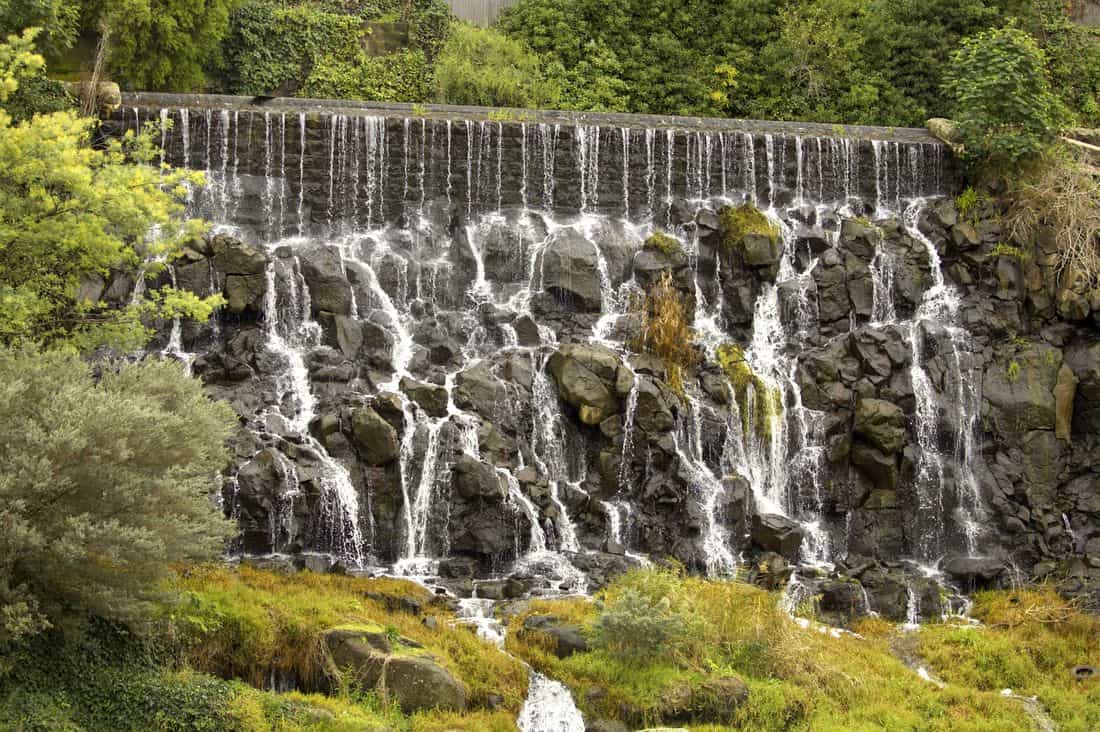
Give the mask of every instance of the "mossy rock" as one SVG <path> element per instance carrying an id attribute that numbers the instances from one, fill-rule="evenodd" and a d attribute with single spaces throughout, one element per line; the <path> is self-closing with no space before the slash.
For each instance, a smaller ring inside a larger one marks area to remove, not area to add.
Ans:
<path id="1" fill-rule="evenodd" d="M 725 207 L 719 214 L 723 232 L 723 244 L 728 250 L 739 252 L 748 266 L 768 266 L 776 264 L 782 255 L 782 242 L 780 228 L 762 212 L 753 205 L 747 203 L 737 207 Z"/>
<path id="2" fill-rule="evenodd" d="M 661 231 L 655 231 L 646 240 L 644 246 L 647 249 L 659 251 L 669 257 L 673 257 L 683 252 L 680 242 L 676 238 Z"/>
<path id="3" fill-rule="evenodd" d="M 771 435 L 773 418 L 782 414 L 783 408 L 782 391 L 777 387 L 772 386 L 755 372 L 746 359 L 743 348 L 734 344 L 727 343 L 720 346 L 717 351 L 718 362 L 731 384 L 741 415 L 743 429 L 746 433 L 753 431 L 760 437 L 766 438 Z"/>

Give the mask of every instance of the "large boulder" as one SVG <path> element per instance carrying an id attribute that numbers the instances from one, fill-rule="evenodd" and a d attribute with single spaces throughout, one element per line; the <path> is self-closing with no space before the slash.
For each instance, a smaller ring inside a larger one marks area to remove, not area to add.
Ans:
<path id="1" fill-rule="evenodd" d="M 393 462 L 399 455 L 400 447 L 396 430 L 371 407 L 363 407 L 353 411 L 351 417 L 351 436 L 364 461 L 373 466 L 381 466 Z"/>
<path id="2" fill-rule="evenodd" d="M 649 433 L 656 434 L 667 432 L 673 429 L 675 421 L 670 404 L 670 396 L 658 381 L 649 377 L 637 376 L 637 400 L 634 418 L 637 426 Z"/>
<path id="3" fill-rule="evenodd" d="M 453 468 L 455 485 L 458 492 L 461 496 L 468 499 L 481 498 L 489 498 L 503 501 L 507 494 L 503 481 L 494 467 L 463 452 L 456 460 Z"/>
<path id="4" fill-rule="evenodd" d="M 896 456 L 891 453 L 886 453 L 876 447 L 858 440 L 853 443 L 851 450 L 851 461 L 871 482 L 875 489 L 893 490 L 897 489 L 899 481 L 899 473 Z"/>
<path id="5" fill-rule="evenodd" d="M 400 383 L 400 389 L 422 408 L 430 417 L 441 418 L 448 414 L 448 394 L 445 387 L 404 377 Z"/>
<path id="6" fill-rule="evenodd" d="M 544 634 L 552 640 L 554 653 L 559 658 L 566 658 L 576 653 L 583 653 L 589 650 L 582 628 L 577 625 L 568 623 L 553 615 L 530 615 L 523 622 L 523 633 L 528 634 L 533 632 Z"/>
<path id="7" fill-rule="evenodd" d="M 209 248 L 213 255 L 213 264 L 215 269 L 225 275 L 264 275 L 268 264 L 268 259 L 262 250 L 240 241 L 224 235 L 214 236 L 209 241 Z"/>
<path id="8" fill-rule="evenodd" d="M 345 274 L 341 257 L 335 247 L 315 246 L 301 251 L 299 256 L 302 275 L 309 289 L 311 309 L 314 316 L 323 311 L 339 315 L 351 315 L 353 297 L 351 285 Z"/>
<path id="9" fill-rule="evenodd" d="M 620 364 L 619 358 L 606 347 L 578 344 L 565 344 L 550 357 L 548 367 L 557 384 L 559 392 L 564 400 L 578 410 L 581 421 L 589 425 L 597 425 L 605 419 L 618 411 L 619 402 L 615 391 Z"/>
<path id="10" fill-rule="evenodd" d="M 580 312 L 600 312 L 602 305 L 602 294 L 598 252 L 596 246 L 575 229 L 567 228 L 554 234 L 541 253 L 540 269 L 543 289 Z"/>
<path id="11" fill-rule="evenodd" d="M 430 658 L 413 655 L 398 655 L 387 658 L 381 685 L 385 696 L 398 702 L 404 712 L 411 713 L 426 710 L 464 711 L 468 705 L 465 688 L 456 678 Z"/>
<path id="12" fill-rule="evenodd" d="M 1071 347 L 1066 351 L 1065 362 L 1072 370 L 1078 382 L 1075 391 L 1075 402 L 1073 412 L 1073 423 L 1075 431 L 1100 433 L 1100 341 Z"/>
<path id="13" fill-rule="evenodd" d="M 399 703 L 403 711 L 410 713 L 428 710 L 463 711 L 468 707 L 465 686 L 432 658 L 416 651 L 415 644 L 402 638 L 391 640 L 385 632 L 368 628 L 339 628 L 324 632 L 322 640 L 326 653 L 326 672 L 332 680 L 330 684 L 348 685 L 366 691 L 378 690 L 386 699 Z"/>
<path id="14" fill-rule="evenodd" d="M 241 313 L 247 310 L 258 311 L 262 308 L 267 288 L 266 270 L 268 265 L 268 257 L 263 251 L 230 237 L 219 235 L 209 240 L 207 248 L 212 254 L 211 262 L 215 271 L 219 273 L 224 285 L 224 292 L 227 302 L 227 309 L 233 313 Z M 201 278 L 203 266 L 196 264 L 196 272 L 191 272 Z M 194 283 L 184 282 L 188 289 L 199 292 Z M 206 275 L 210 279 L 209 266 Z"/>
<path id="15" fill-rule="evenodd" d="M 797 555 L 803 539 L 803 532 L 798 523 L 784 516 L 776 514 L 755 514 L 752 519 L 751 536 L 753 543 L 767 551 L 774 552 L 792 561 Z"/>
<path id="16" fill-rule="evenodd" d="M 1056 348 L 1043 344 L 1028 344 L 992 362 L 985 370 L 982 388 L 983 399 L 987 402 L 989 422 L 995 432 L 1001 435 L 1015 435 L 1031 430 L 1054 430 L 1056 425 L 1056 404 L 1055 391 L 1062 365 L 1062 353 Z"/>
<path id="17" fill-rule="evenodd" d="M 860 399 L 856 406 L 854 432 L 889 454 L 898 452 L 905 444 L 905 416 L 901 408 L 890 402 L 878 399 Z"/>
<path id="18" fill-rule="evenodd" d="M 942 569 L 950 577 L 960 582 L 969 590 L 988 588 L 994 587 L 999 579 L 1006 574 L 1007 569 L 1003 561 L 992 557 L 972 557 L 960 555 L 949 556 L 943 563 Z"/>

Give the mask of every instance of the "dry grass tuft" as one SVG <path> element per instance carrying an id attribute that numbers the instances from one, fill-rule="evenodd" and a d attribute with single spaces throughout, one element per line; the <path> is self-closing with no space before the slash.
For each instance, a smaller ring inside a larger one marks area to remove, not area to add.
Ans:
<path id="1" fill-rule="evenodd" d="M 1052 227 L 1059 255 L 1058 274 L 1071 281 L 1076 277 L 1082 277 L 1091 287 L 1100 284 L 1100 173 L 1088 163 L 1083 154 L 1066 146 L 1058 146 L 1038 160 L 1032 169 L 1023 172 L 1020 179 L 1012 185 L 1009 196 L 1010 203 L 1005 221 L 1008 231 L 1017 242 L 1034 242 L 1043 226 Z"/>
<path id="2" fill-rule="evenodd" d="M 673 286 L 671 273 L 665 271 L 647 293 L 644 305 L 645 325 L 641 336 L 629 345 L 636 351 L 644 351 L 660 357 L 667 367 L 669 384 L 678 394 L 683 392 L 682 371 L 698 363 L 699 356 L 694 346 L 694 334 L 689 324 L 688 315 L 682 294 Z"/>

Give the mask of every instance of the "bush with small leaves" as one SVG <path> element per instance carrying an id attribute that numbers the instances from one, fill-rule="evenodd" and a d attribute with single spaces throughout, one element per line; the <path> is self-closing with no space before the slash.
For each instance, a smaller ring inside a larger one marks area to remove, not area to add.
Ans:
<path id="1" fill-rule="evenodd" d="M 980 169 L 992 171 L 1011 169 L 1021 161 L 1038 155 L 1054 140 L 1065 119 L 1065 108 L 1052 90 L 1044 65 L 1044 54 L 1030 35 L 1014 27 L 1006 27 L 980 33 L 964 41 L 949 67 L 945 89 L 955 104 L 955 116 L 966 159 Z"/>

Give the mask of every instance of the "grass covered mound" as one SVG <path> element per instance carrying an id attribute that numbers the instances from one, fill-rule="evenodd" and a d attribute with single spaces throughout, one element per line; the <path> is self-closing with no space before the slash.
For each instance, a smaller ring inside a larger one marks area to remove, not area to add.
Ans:
<path id="1" fill-rule="evenodd" d="M 1066 681 L 1070 664 L 1097 657 L 1100 620 L 1075 614 L 1072 625 L 1047 623 L 1032 615 L 1015 628 L 993 624 L 977 629 L 929 625 L 916 632 L 925 664 L 948 683 L 942 689 L 918 676 L 891 652 L 895 641 L 904 631 L 875 617 L 862 622 L 860 635 L 824 633 L 822 626 L 799 627 L 777 607 L 778 596 L 745 584 L 687 577 L 671 571 L 641 570 L 625 575 L 593 600 L 537 601 L 511 621 L 507 647 L 542 672 L 569 685 L 581 709 L 595 718 L 619 719 L 630 725 L 724 725 L 698 729 L 807 730 L 998 730 L 1031 728 L 1031 720 L 1020 701 L 1002 696 L 999 691 L 1015 682 L 1017 693 L 1037 694 L 1064 729 L 1095 729 L 1100 705 L 1096 687 L 1038 680 L 1057 670 Z M 559 659 L 552 636 L 523 629 L 528 616 L 548 614 L 585 629 L 591 650 Z M 964 645 L 947 657 L 941 637 L 980 637 L 990 648 L 1005 649 L 1006 656 L 990 666 L 990 655 L 969 653 Z M 1018 643 L 1017 654 L 1034 659 L 1014 662 L 1036 670 L 1030 686 L 1011 670 L 1007 649 Z M 979 598 L 976 613 L 1005 601 L 997 594 Z M 738 681 L 749 691 L 742 703 L 736 701 Z"/>
<path id="2" fill-rule="evenodd" d="M 966 686 L 984 691 L 997 691 L 1008 688 L 1018 695 L 1037 697 L 1063 732 L 1082 732 L 1100 729 L 1100 680 L 1076 679 L 1072 670 L 1078 665 L 1096 665 L 1100 659 L 1100 618 L 1084 613 L 1049 589 L 978 593 L 971 614 L 983 624 L 976 627 L 937 625 L 925 627 L 918 636 L 920 656 L 950 685 Z"/>
<path id="3" fill-rule="evenodd" d="M 409 581 L 390 579 L 366 579 L 301 572 L 290 576 L 243 567 L 236 570 L 219 567 L 194 568 L 179 580 L 185 599 L 175 611 L 178 623 L 184 626 L 186 659 L 196 668 L 224 677 L 240 678 L 259 686 L 272 674 L 291 674 L 301 680 L 313 680 L 322 672 L 321 634 L 330 629 L 357 629 L 410 640 L 466 685 L 472 707 L 486 707 L 490 696 L 500 697 L 504 708 L 517 713 L 527 692 L 527 672 L 520 663 L 478 639 L 468 627 L 454 625 L 453 613 L 424 588 Z"/>
<path id="4" fill-rule="evenodd" d="M 190 567 L 175 581 L 179 602 L 164 608 L 142 637 L 97 620 L 80 629 L 55 629 L 15 647 L 0 648 L 0 729 L 76 732 L 86 730 L 185 730 L 203 732 L 278 730 L 405 730 L 412 732 L 444 730 L 511 731 L 526 692 L 527 674 L 521 663 L 477 638 L 470 628 L 455 624 L 453 614 L 424 588 L 403 580 L 355 578 L 304 573 L 289 575 L 244 567 Z M 395 653 L 425 654 L 454 675 L 466 688 L 470 711 L 463 713 L 429 711 L 408 715 L 373 691 L 333 682 L 329 695 L 260 691 L 281 678 L 306 679 L 321 672 L 322 634 L 335 628 L 380 632 L 394 639 Z M 499 709 L 488 710 L 491 694 Z"/>

